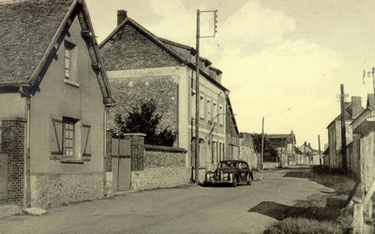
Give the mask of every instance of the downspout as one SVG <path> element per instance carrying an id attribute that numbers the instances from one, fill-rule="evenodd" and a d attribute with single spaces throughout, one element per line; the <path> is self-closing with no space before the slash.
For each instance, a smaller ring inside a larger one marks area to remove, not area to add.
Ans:
<path id="1" fill-rule="evenodd" d="M 30 136 L 31 136 L 30 131 L 30 127 L 31 107 L 31 98 L 29 97 L 27 97 L 27 131 L 26 135 L 27 139 L 26 144 L 26 173 L 27 199 L 26 204 L 27 202 L 27 207 L 30 208 L 31 206 L 31 181 L 30 160 Z"/>
<path id="2" fill-rule="evenodd" d="M 107 142 L 106 129 L 106 122 L 107 110 L 107 106 L 104 106 L 103 119 L 103 196 L 106 197 L 107 197 L 107 194 L 106 189 L 107 185 L 106 180 L 107 180 L 106 173 L 106 161 L 107 153 L 106 146 Z"/>
<path id="3" fill-rule="evenodd" d="M 20 86 L 19 91 L 21 93 L 21 97 L 26 97 L 27 99 L 27 116 L 26 137 L 26 158 L 25 162 L 26 170 L 25 177 L 26 175 L 26 207 L 30 208 L 31 206 L 31 190 L 30 185 L 31 187 L 31 183 L 30 174 L 31 176 L 30 167 L 30 135 L 31 137 L 30 131 L 31 127 L 30 129 L 31 103 L 31 96 L 29 92 L 24 88 L 26 87 L 21 87 Z"/>

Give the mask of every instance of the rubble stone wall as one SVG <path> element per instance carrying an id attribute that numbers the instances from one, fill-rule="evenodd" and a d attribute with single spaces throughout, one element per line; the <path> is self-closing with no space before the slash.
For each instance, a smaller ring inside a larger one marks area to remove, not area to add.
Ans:
<path id="1" fill-rule="evenodd" d="M 65 175 L 61 174 L 57 175 L 31 175 L 31 206 L 43 208 L 52 207 L 65 204 L 82 201 L 99 199 L 103 197 L 103 173 L 98 174 L 83 174 Z"/>

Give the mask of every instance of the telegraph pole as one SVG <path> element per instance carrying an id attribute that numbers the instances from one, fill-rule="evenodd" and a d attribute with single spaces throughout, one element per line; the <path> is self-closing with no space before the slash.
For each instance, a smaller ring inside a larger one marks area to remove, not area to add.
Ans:
<path id="1" fill-rule="evenodd" d="M 197 13 L 196 38 L 196 78 L 195 82 L 196 86 L 196 104 L 195 127 L 195 166 L 194 164 L 195 170 L 195 183 L 199 183 L 199 171 L 200 157 L 199 138 L 200 140 L 199 133 L 200 111 L 200 84 L 199 80 L 200 66 L 199 60 L 200 38 L 202 38 L 215 37 L 217 30 L 217 10 L 204 11 L 200 11 L 198 8 Z M 200 14 L 203 13 L 214 13 L 214 30 L 213 35 L 201 36 L 200 33 Z"/>
<path id="2" fill-rule="evenodd" d="M 319 164 L 321 167 L 322 163 L 321 151 L 320 140 L 320 135 L 318 135 L 318 143 L 319 157 Z"/>
<path id="3" fill-rule="evenodd" d="M 344 172 L 347 172 L 348 170 L 347 166 L 347 161 L 346 142 L 346 135 L 345 116 L 345 107 L 344 86 L 342 83 L 340 86 L 341 93 L 340 97 L 341 115 L 341 135 L 342 145 L 341 149 L 342 161 L 342 168 Z"/>
<path id="4" fill-rule="evenodd" d="M 200 68 L 199 61 L 199 50 L 200 42 L 199 44 L 200 32 L 200 11 L 198 8 L 197 12 L 197 16 L 196 37 L 196 81 L 196 94 L 195 92 L 196 98 L 196 106 L 195 127 L 195 183 L 199 183 L 199 159 L 200 161 L 199 154 L 199 132 L 200 104 L 199 75 Z"/>
<path id="5" fill-rule="evenodd" d="M 260 169 L 263 169 L 264 152 L 264 116 L 262 119 L 262 133 L 261 148 L 261 152 L 260 165 Z"/>

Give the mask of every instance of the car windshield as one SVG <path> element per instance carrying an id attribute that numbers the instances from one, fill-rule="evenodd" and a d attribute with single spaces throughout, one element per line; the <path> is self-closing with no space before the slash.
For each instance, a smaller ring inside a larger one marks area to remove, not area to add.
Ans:
<path id="1" fill-rule="evenodd" d="M 221 162 L 218 164 L 218 168 L 237 168 L 237 163 L 235 162 Z"/>

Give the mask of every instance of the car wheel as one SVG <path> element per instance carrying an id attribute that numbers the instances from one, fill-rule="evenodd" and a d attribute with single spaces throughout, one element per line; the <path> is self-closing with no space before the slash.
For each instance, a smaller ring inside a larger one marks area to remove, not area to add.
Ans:
<path id="1" fill-rule="evenodd" d="M 232 186 L 232 187 L 236 187 L 237 183 L 237 179 L 235 175 L 233 173 L 232 177 L 233 175 Z"/>
<path id="2" fill-rule="evenodd" d="M 248 174 L 247 179 L 247 185 L 251 185 L 252 183 L 253 178 L 252 177 L 250 174 Z"/>

